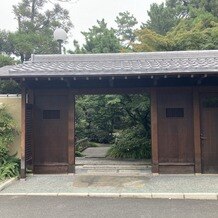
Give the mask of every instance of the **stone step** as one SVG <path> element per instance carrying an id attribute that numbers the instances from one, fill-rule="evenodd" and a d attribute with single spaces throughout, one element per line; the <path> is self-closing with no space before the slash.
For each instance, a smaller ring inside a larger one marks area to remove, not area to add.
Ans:
<path id="1" fill-rule="evenodd" d="M 149 165 L 79 165 L 75 167 L 78 169 L 88 169 L 86 170 L 94 169 L 99 170 L 97 169 L 102 170 L 108 170 L 110 169 L 119 170 L 119 169 L 126 170 L 124 169 L 129 170 L 140 170 L 149 169 L 152 167 Z"/>
<path id="2" fill-rule="evenodd" d="M 139 166 L 123 165 L 85 165 L 81 166 L 76 166 L 76 174 L 83 174 L 102 175 L 134 175 L 146 175 L 151 173 L 151 169 L 150 165 Z"/>

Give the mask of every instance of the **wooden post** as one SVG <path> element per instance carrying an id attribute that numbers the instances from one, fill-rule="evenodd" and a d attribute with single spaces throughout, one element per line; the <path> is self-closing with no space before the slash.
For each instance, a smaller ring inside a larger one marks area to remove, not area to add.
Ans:
<path id="1" fill-rule="evenodd" d="M 199 91 L 197 87 L 194 87 L 193 90 L 193 108 L 194 132 L 194 145 L 195 163 L 195 173 L 200 173 L 202 172 L 201 165 L 201 146 L 200 131 L 201 133 L 200 126 L 200 106 Z"/>
<path id="2" fill-rule="evenodd" d="M 68 173 L 75 173 L 75 97 L 72 93 L 72 91 L 69 91 L 68 111 Z"/>
<path id="3" fill-rule="evenodd" d="M 155 173 L 159 173 L 158 152 L 158 119 L 157 112 L 158 108 L 157 101 L 157 92 L 156 88 L 152 88 L 151 91 L 151 131 L 152 149 L 152 172 Z"/>
<path id="4" fill-rule="evenodd" d="M 21 100 L 21 142 L 20 146 L 21 156 L 21 169 L 20 174 L 21 178 L 25 178 L 26 176 L 26 168 L 25 153 L 26 135 L 26 89 L 23 85 L 22 89 Z"/>

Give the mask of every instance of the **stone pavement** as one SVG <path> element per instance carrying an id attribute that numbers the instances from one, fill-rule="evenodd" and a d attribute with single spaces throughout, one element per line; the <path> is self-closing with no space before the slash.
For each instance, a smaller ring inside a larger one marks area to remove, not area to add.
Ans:
<path id="1" fill-rule="evenodd" d="M 86 149 L 81 153 L 84 155 L 86 156 L 84 157 L 91 158 L 104 158 L 106 156 L 107 152 L 108 151 L 110 147 L 90 147 Z"/>
<path id="2" fill-rule="evenodd" d="M 20 195 L 71 196 L 120 197 L 153 198 L 193 199 L 209 199 L 218 200 L 218 175 L 196 175 L 192 174 L 184 175 L 155 175 L 151 173 L 150 161 L 116 160 L 104 158 L 106 151 L 93 149 L 86 152 L 89 157 L 76 158 L 76 174 L 42 175 L 33 175 L 29 174 L 25 180 L 19 180 L 13 179 L 5 182 L 5 185 L 0 183 L 0 195 Z"/>
<path id="3" fill-rule="evenodd" d="M 86 149 L 81 153 L 85 156 L 83 157 L 76 157 L 76 174 L 91 174 L 89 173 L 96 174 L 108 174 L 113 175 L 122 174 L 141 175 L 145 175 L 151 173 L 151 166 L 150 168 L 151 163 L 149 159 L 148 161 L 142 160 L 132 160 L 114 159 L 106 157 L 107 152 L 110 148 L 108 144 L 99 144 L 99 146 L 97 147 L 91 147 Z"/>
<path id="4" fill-rule="evenodd" d="M 74 174 L 68 175 L 64 174 L 62 175 L 30 175 L 24 180 L 17 180 L 1 191 L 0 195 L 54 195 L 59 196 L 63 195 L 82 196 L 93 196 L 130 197 L 153 198 L 165 198 L 188 199 L 212 199 L 217 200 L 218 194 L 218 175 L 152 175 L 152 174 L 145 176 L 127 176 L 95 175 L 88 174 L 86 175 L 78 175 Z"/>

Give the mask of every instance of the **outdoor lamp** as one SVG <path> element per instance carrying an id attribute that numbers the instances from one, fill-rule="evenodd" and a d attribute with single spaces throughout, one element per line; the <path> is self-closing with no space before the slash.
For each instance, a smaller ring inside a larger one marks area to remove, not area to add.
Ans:
<path id="1" fill-rule="evenodd" d="M 67 34 L 65 30 L 60 28 L 58 28 L 54 31 L 53 35 L 55 40 L 58 42 L 59 46 L 59 52 L 61 55 L 62 51 L 61 53 L 62 49 L 62 43 L 66 40 L 67 36 Z"/>

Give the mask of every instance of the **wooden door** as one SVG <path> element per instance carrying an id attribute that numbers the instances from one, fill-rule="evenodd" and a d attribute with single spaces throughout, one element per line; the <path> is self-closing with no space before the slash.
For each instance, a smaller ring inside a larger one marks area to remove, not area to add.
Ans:
<path id="1" fill-rule="evenodd" d="M 202 105 L 201 132 L 202 154 L 202 161 L 203 173 L 218 173 L 218 92 L 217 94 L 213 94 L 203 95 L 202 98 Z"/>
<path id="2" fill-rule="evenodd" d="M 175 163 L 181 163 L 189 165 L 193 164 L 194 160 L 193 131 L 193 119 L 192 96 L 191 91 L 184 92 L 172 90 L 172 91 L 165 92 L 163 91 L 158 94 L 158 136 L 159 146 L 158 144 L 159 162 L 162 163 L 166 163 L 170 164 Z"/>
<path id="3" fill-rule="evenodd" d="M 36 94 L 35 99 L 34 122 L 34 173 L 58 173 L 67 172 L 68 160 L 68 95 L 40 94 Z"/>

